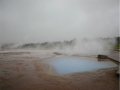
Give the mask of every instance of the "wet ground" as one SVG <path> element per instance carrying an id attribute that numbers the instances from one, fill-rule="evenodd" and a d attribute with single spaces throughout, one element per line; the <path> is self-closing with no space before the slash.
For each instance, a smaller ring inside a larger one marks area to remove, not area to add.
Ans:
<path id="1" fill-rule="evenodd" d="M 0 90 L 119 90 L 119 77 L 115 75 L 118 68 L 114 68 L 97 70 L 85 72 L 73 73 L 65 75 L 60 75 L 50 74 L 49 72 L 50 66 L 43 62 L 44 60 L 48 60 L 55 57 L 61 57 L 61 55 L 58 55 L 58 56 L 49 52 L 44 52 L 46 53 L 40 52 L 12 52 L 7 52 L 3 51 L 5 52 L 0 52 Z M 75 58 L 74 54 L 72 57 L 74 56 Z M 80 55 L 76 56 L 79 57 L 79 56 Z"/>

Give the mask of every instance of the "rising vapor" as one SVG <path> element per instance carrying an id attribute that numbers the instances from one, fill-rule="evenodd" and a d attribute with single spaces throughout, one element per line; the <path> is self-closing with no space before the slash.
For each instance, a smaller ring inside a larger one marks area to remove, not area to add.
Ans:
<path id="1" fill-rule="evenodd" d="M 97 54 L 105 52 L 105 47 L 111 47 L 115 44 L 114 36 L 115 37 L 119 36 L 119 0 L 54 0 L 50 1 L 38 0 L 19 0 L 21 1 L 15 0 L 1 0 L 0 3 L 0 46 L 4 48 L 4 44 L 8 43 L 12 44 L 9 47 L 16 48 L 23 46 L 28 43 L 28 44 L 33 43 L 55 42 L 59 41 L 62 42 L 65 40 L 71 40 L 75 38 L 77 39 L 76 44 L 72 48 L 68 46 L 64 45 L 63 44 L 64 50 L 61 52 L 74 53 L 82 53 L 86 54 L 91 53 L 95 54 L 97 51 Z M 97 40 L 97 38 L 112 38 L 110 42 L 110 40 L 106 41 L 107 40 Z M 82 41 L 83 38 L 94 39 L 90 41 Z M 56 50 L 60 51 L 62 50 L 56 46 Z M 109 46 L 109 42 L 113 44 Z M 38 47 L 35 47 L 41 49 L 38 44 Z"/>

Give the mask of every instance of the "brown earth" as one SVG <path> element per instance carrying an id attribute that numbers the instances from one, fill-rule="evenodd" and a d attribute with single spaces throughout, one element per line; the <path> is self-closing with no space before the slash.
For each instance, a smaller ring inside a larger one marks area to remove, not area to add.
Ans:
<path id="1" fill-rule="evenodd" d="M 0 53 L 0 90 L 119 90 L 119 77 L 117 76 L 116 75 L 117 68 L 105 69 L 98 70 L 94 71 L 80 73 L 76 73 L 65 75 L 59 76 L 61 75 L 54 75 L 46 73 L 49 71 L 50 66 L 44 63 L 43 62 L 44 59 L 43 59 L 36 57 L 31 56 L 30 53 Z"/>

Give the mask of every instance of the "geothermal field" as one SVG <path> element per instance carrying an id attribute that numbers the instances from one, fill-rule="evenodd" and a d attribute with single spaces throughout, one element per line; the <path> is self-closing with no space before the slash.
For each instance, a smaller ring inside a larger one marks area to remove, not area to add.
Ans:
<path id="1" fill-rule="evenodd" d="M 104 51 L 105 47 L 102 52 L 101 50 L 103 49 L 96 49 L 98 52 L 95 53 L 92 49 L 91 52 L 92 52 L 90 55 L 90 48 L 87 53 L 83 53 L 83 52 L 82 48 L 76 51 L 77 46 L 81 46 L 74 43 L 73 47 L 72 49 L 68 48 L 64 52 L 65 48 L 61 49 L 58 47 L 47 50 L 38 48 L 38 46 L 32 48 L 31 44 L 29 45 L 27 43 L 27 47 L 29 46 L 29 50 L 28 48 L 24 47 L 24 49 L 21 48 L 26 45 L 19 46 L 9 45 L 4 45 L 4 49 L 2 46 L 0 53 L 0 90 L 119 90 L 119 77 L 116 73 L 118 69 L 118 64 L 113 62 L 109 59 L 108 58 L 102 59 L 97 58 L 98 53 L 101 53 L 106 52 L 106 55 L 110 55 L 119 51 L 108 50 Z M 93 40 L 94 44 L 100 46 L 98 45 L 102 43 L 97 43 L 95 42 L 97 41 Z M 89 42 L 87 42 L 82 42 L 84 45 Z M 62 41 L 60 45 L 63 45 Z M 87 51 L 87 45 L 85 48 L 86 48 Z M 89 47 L 91 44 L 89 43 Z M 12 47 L 14 46 L 15 48 Z M 71 52 L 73 51 L 74 53 Z M 82 53 L 84 54 L 79 54 Z"/>
<path id="2" fill-rule="evenodd" d="M 119 59 L 120 51 L 120 34 L 119 29 L 120 25 L 119 20 L 120 13 L 119 4 L 119 0 L 0 0 L 0 90 L 119 90 L 120 61 Z"/>

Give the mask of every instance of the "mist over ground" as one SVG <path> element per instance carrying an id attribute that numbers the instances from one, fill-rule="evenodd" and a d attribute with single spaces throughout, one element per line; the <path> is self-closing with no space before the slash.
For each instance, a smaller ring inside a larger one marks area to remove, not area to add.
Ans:
<path id="1" fill-rule="evenodd" d="M 23 48 L 21 47 L 25 45 L 24 44 L 49 42 L 49 43 L 56 42 L 64 42 L 64 40 L 68 40 L 69 41 L 75 38 L 76 38 L 75 44 L 66 45 L 65 43 L 59 43 L 60 45 L 55 46 L 51 48 L 57 51 L 59 51 L 65 52 L 72 53 L 81 53 L 86 54 L 91 53 L 95 54 L 102 53 L 108 53 L 108 51 L 105 51 L 106 47 L 111 49 L 113 45 L 117 41 L 113 38 L 119 36 L 119 0 L 53 0 L 49 1 L 41 0 L 10 0 L 0 0 L 0 43 L 1 47 L 5 47 L 1 45 L 3 45 L 7 43 L 10 43 L 10 48 Z M 37 44 L 32 45 L 37 49 L 46 49 L 46 46 L 42 47 Z M 112 38 L 108 40 L 99 39 L 99 40 L 96 38 Z M 82 39 L 85 38 L 89 39 L 88 41 Z M 26 47 L 30 49 L 34 47 Z M 53 44 L 48 44 L 51 45 Z M 37 47 L 34 46 L 36 45 Z"/>
<path id="2" fill-rule="evenodd" d="M 76 54 L 91 55 L 106 54 L 110 54 L 112 50 L 113 51 L 114 51 L 114 47 L 116 43 L 116 38 L 101 38 L 89 39 L 83 38 L 85 39 L 77 39 L 79 40 L 75 39 L 71 40 L 68 41 L 68 40 L 61 42 L 60 41 L 54 42 L 50 42 L 38 43 L 34 43 L 18 44 L 20 43 L 16 44 L 5 44 L 1 45 L 0 50 L 30 50 L 28 51 L 33 50 L 38 50 L 42 51 L 45 50 L 49 51 L 56 52 L 64 54 Z"/>

